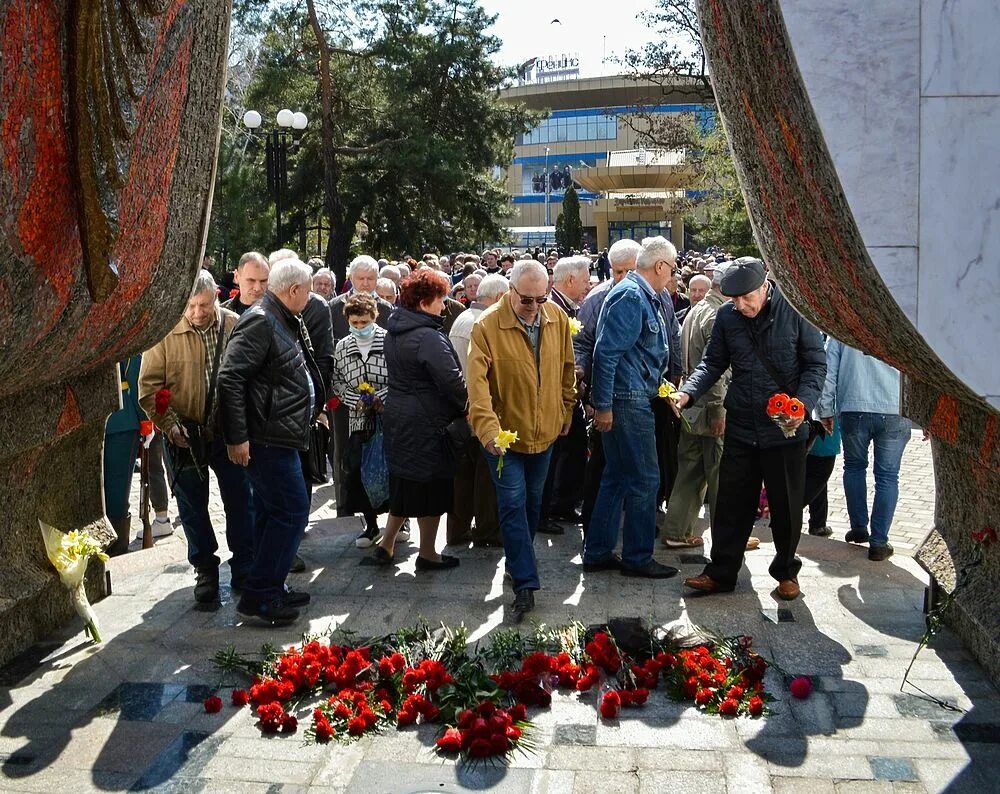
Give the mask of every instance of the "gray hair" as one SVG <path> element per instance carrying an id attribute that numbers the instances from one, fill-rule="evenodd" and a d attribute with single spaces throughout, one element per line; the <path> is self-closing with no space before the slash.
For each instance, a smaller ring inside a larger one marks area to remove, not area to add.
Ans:
<path id="1" fill-rule="evenodd" d="M 662 236 L 657 236 L 643 239 L 640 252 L 636 260 L 637 269 L 642 270 L 650 268 L 657 262 L 665 260 L 675 263 L 677 255 L 676 249 L 672 243 Z"/>
<path id="2" fill-rule="evenodd" d="M 724 277 L 731 268 L 731 264 L 727 263 L 719 263 L 715 265 L 714 270 L 712 270 L 712 282 L 713 286 L 719 286 Z"/>
<path id="3" fill-rule="evenodd" d="M 580 256 L 565 257 L 558 260 L 553 270 L 553 278 L 555 283 L 561 283 L 576 275 L 586 274 L 589 276 L 591 262 L 589 257 L 580 255 Z"/>
<path id="4" fill-rule="evenodd" d="M 475 272 L 468 274 L 462 281 L 463 286 L 467 286 L 470 279 L 474 279 L 476 283 L 481 282 L 484 276 Z"/>
<path id="5" fill-rule="evenodd" d="M 373 257 L 366 255 L 358 255 L 350 264 L 348 270 L 349 277 L 353 277 L 354 273 L 367 271 L 373 273 L 377 276 L 379 271 L 378 263 Z"/>
<path id="6" fill-rule="evenodd" d="M 398 295 L 398 289 L 396 284 L 392 279 L 381 277 L 376 280 L 376 292 L 379 288 L 384 289 L 392 289 Z"/>
<path id="7" fill-rule="evenodd" d="M 510 284 L 516 287 L 521 281 L 523 277 L 536 278 L 547 282 L 548 278 L 548 274 L 546 268 L 535 260 L 520 260 L 514 264 L 510 272 L 509 277 Z"/>
<path id="8" fill-rule="evenodd" d="M 642 248 L 640 244 L 630 239 L 622 239 L 615 242 L 608 250 L 607 255 L 609 260 L 612 265 L 619 265 L 627 262 L 636 260 Z"/>
<path id="9" fill-rule="evenodd" d="M 692 277 L 688 285 L 689 289 L 696 281 L 700 283 L 704 283 L 709 289 L 712 284 L 712 279 L 704 275 L 699 274 Z"/>
<path id="10" fill-rule="evenodd" d="M 507 278 L 499 274 L 488 274 L 479 285 L 477 293 L 477 299 L 484 298 L 488 299 L 501 297 L 509 291 L 510 284 Z"/>
<path id="11" fill-rule="evenodd" d="M 213 295 L 217 295 L 217 285 L 211 273 L 207 269 L 201 269 L 197 275 L 189 298 L 192 298 L 196 295 L 210 291 Z"/>
<path id="12" fill-rule="evenodd" d="M 383 266 L 379 272 L 380 278 L 385 278 L 397 282 L 401 278 L 401 274 L 399 268 L 395 266 L 386 264 L 388 265 Z"/>
<path id="13" fill-rule="evenodd" d="M 330 278 L 335 288 L 336 286 L 336 277 L 332 270 L 326 267 L 321 267 L 313 273 L 313 278 L 326 277 Z"/>
<path id="14" fill-rule="evenodd" d="M 313 274 L 311 268 L 296 257 L 278 259 L 271 270 L 267 289 L 275 293 L 281 293 L 286 292 L 296 285 L 311 285 Z"/>
<path id="15" fill-rule="evenodd" d="M 275 251 L 271 252 L 268 258 L 268 264 L 272 266 L 276 263 L 285 259 L 298 259 L 298 254 L 293 249 L 283 248 Z"/>
<path id="16" fill-rule="evenodd" d="M 407 277 L 412 273 L 411 269 L 408 264 L 402 263 L 396 264 L 396 266 L 400 273 L 400 277 L 403 278 Z"/>

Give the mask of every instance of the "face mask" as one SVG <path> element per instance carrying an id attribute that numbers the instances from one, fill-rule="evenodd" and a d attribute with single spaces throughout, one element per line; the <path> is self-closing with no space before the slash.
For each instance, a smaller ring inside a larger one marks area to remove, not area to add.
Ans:
<path id="1" fill-rule="evenodd" d="M 367 338 L 374 335 L 376 326 L 374 322 L 363 328 L 359 329 L 352 326 L 349 329 L 350 333 L 357 338 Z"/>

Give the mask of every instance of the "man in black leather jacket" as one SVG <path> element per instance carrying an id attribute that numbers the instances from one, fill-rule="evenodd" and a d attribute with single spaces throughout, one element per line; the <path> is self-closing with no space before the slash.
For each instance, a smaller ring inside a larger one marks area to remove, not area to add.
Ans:
<path id="1" fill-rule="evenodd" d="M 254 562 L 236 610 L 245 617 L 257 617 L 275 625 L 290 623 L 298 617 L 298 607 L 308 603 L 309 595 L 288 590 L 284 584 L 309 517 L 310 505 L 299 452 L 308 449 L 311 425 L 326 401 L 325 376 L 316 362 L 302 316 L 310 299 L 311 269 L 298 259 L 283 259 L 272 267 L 268 294 L 243 315 L 234 330 L 218 379 L 223 431 L 231 461 L 247 467 L 254 490 L 255 510 L 259 504 Z"/>
<path id="2" fill-rule="evenodd" d="M 770 524 L 777 553 L 768 571 L 778 582 L 778 596 L 789 601 L 800 594 L 797 575 L 802 563 L 795 555 L 801 531 L 809 425 L 802 417 L 788 424 L 796 432 L 788 438 L 766 413 L 768 399 L 779 391 L 803 401 L 807 418 L 816 407 L 825 382 L 826 360 L 821 334 L 789 305 L 775 283 L 767 280 L 764 264 L 756 258 L 745 257 L 735 260 L 721 282 L 720 290 L 733 301 L 720 307 L 704 358 L 684 385 L 674 407 L 678 411 L 700 399 L 731 365 L 732 379 L 724 404 L 727 412 L 723 454 L 720 465 L 717 516 L 713 516 L 711 562 L 700 576 L 687 579 L 685 585 L 703 592 L 731 591 L 735 586 L 756 513 L 762 481 L 767 490 L 771 516 Z"/>

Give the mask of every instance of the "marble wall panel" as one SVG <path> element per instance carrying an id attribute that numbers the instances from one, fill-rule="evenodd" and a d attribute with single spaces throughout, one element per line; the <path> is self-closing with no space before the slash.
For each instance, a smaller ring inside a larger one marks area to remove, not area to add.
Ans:
<path id="1" fill-rule="evenodd" d="M 921 7 L 922 48 L 921 61 L 921 78 L 922 94 L 930 96 L 953 95 L 1000 95 L 1000 64 L 997 57 L 997 42 L 1000 35 L 1000 4 L 995 0 L 922 0 Z"/>
<path id="2" fill-rule="evenodd" d="M 918 307 L 918 250 L 913 247 L 884 247 L 880 248 L 868 248 L 868 252 L 874 265 L 889 291 L 912 324 L 917 327 Z"/>
<path id="3" fill-rule="evenodd" d="M 859 230 L 868 246 L 911 247 L 918 245 L 917 214 L 918 203 L 920 25 L 918 0 L 880 0 L 876 3 L 832 2 L 828 0 L 796 0 L 782 3 L 782 11 L 802 77 Z"/>
<path id="4" fill-rule="evenodd" d="M 920 262 L 918 292 L 918 331 L 958 377 L 979 395 L 986 397 L 996 406 L 1000 388 L 1000 369 L 996 347 L 1000 326 L 996 310 L 996 298 L 1000 293 L 1000 156 L 995 156 L 1000 150 L 1000 97 L 942 97 L 921 100 L 920 217 Z"/>

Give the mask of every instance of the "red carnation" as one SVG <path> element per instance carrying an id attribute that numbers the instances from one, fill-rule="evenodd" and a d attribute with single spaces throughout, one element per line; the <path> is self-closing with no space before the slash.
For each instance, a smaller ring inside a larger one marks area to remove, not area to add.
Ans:
<path id="1" fill-rule="evenodd" d="M 792 680 L 789 687 L 792 695 L 798 699 L 804 699 L 808 698 L 812 690 L 812 684 L 811 679 L 807 676 L 800 676 Z"/>
<path id="2" fill-rule="evenodd" d="M 727 716 L 736 716 L 739 708 L 739 704 L 737 700 L 730 698 L 725 698 L 719 706 L 720 713 Z"/>
<path id="3" fill-rule="evenodd" d="M 172 396 L 170 389 L 162 388 L 155 393 L 154 402 L 154 411 L 159 416 L 163 416 L 168 410 Z"/>
<path id="4" fill-rule="evenodd" d="M 231 700 L 233 706 L 242 707 L 248 705 L 250 698 L 247 690 L 241 689 L 236 689 L 232 691 Z"/>
<path id="5" fill-rule="evenodd" d="M 223 703 L 221 697 L 214 695 L 204 699 L 204 708 L 207 713 L 217 713 L 222 710 Z"/>
<path id="6" fill-rule="evenodd" d="M 492 747 L 489 739 L 483 738 L 476 738 L 471 744 L 469 748 L 469 753 L 472 757 L 483 758 L 492 754 Z"/>
<path id="7" fill-rule="evenodd" d="M 235 288 L 230 290 L 229 294 L 229 298 L 232 299 L 236 297 L 240 294 L 240 290 L 237 288 Z"/>
<path id="8" fill-rule="evenodd" d="M 527 710 L 525 705 L 519 703 L 510 708 L 509 713 L 514 722 L 524 722 L 527 718 Z"/>
<path id="9" fill-rule="evenodd" d="M 410 708 L 401 708 L 397 714 L 397 725 L 403 727 L 415 724 L 418 714 Z"/>
<path id="10" fill-rule="evenodd" d="M 709 689 L 699 689 L 696 693 L 694 698 L 696 705 L 706 705 L 712 701 L 714 697 L 714 692 Z"/>
<path id="11" fill-rule="evenodd" d="M 744 688 L 737 685 L 732 687 L 727 691 L 726 696 L 727 698 L 734 699 L 738 701 L 742 699 L 744 695 Z"/>
<path id="12" fill-rule="evenodd" d="M 328 411 L 333 412 L 341 405 L 341 400 L 335 396 L 330 398 L 327 402 L 326 406 Z"/>
<path id="13" fill-rule="evenodd" d="M 348 722 L 348 733 L 353 736 L 360 736 L 365 732 L 366 726 L 365 720 L 361 717 L 353 717 Z"/>
<path id="14" fill-rule="evenodd" d="M 462 747 L 462 734 L 460 730 L 456 728 L 448 728 L 441 737 L 437 739 L 435 743 L 438 750 L 444 753 L 456 753 L 460 751 Z"/>
<path id="15" fill-rule="evenodd" d="M 749 713 L 755 717 L 760 716 L 763 712 L 764 706 L 764 702 L 762 698 L 758 696 L 752 696 L 748 702 Z"/>
<path id="16" fill-rule="evenodd" d="M 314 726 L 314 730 L 317 742 L 326 742 L 333 738 L 335 734 L 334 728 L 327 718 L 321 714 L 320 716 L 315 719 Z"/>
<path id="17" fill-rule="evenodd" d="M 281 720 L 280 726 L 283 732 L 294 733 L 297 729 L 297 719 L 295 716 L 286 713 Z"/>
<path id="18" fill-rule="evenodd" d="M 600 712 L 603 717 L 607 719 L 613 719 L 618 715 L 621 705 L 621 697 L 617 691 L 612 690 L 605 693 L 602 699 L 600 707 Z"/>

